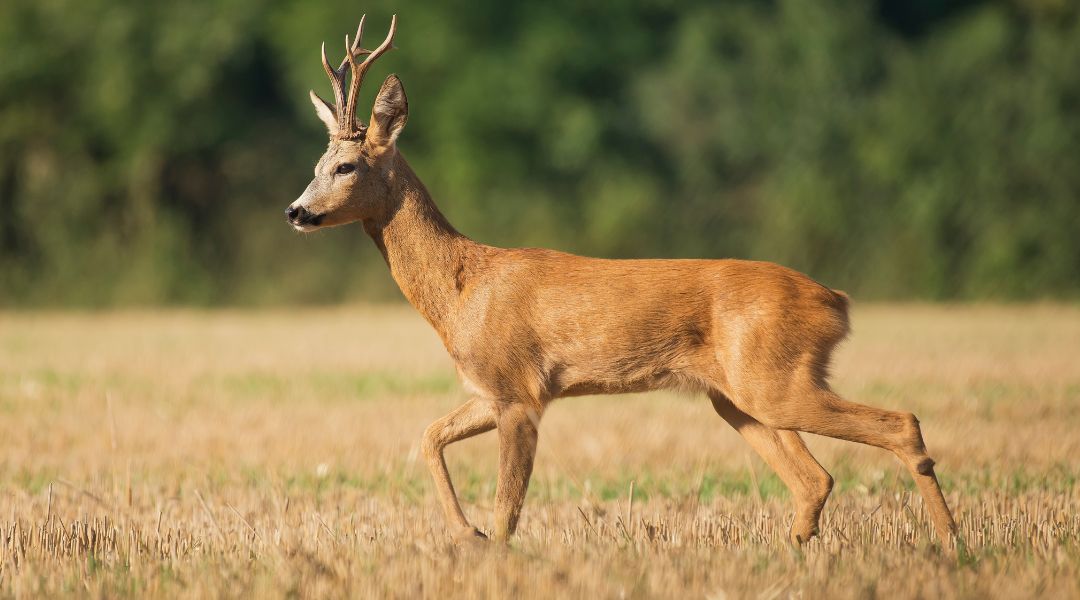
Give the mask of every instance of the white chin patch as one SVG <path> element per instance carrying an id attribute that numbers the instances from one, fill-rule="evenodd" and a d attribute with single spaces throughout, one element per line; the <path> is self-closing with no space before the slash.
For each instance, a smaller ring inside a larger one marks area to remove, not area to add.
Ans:
<path id="1" fill-rule="evenodd" d="M 306 224 L 298 225 L 294 224 L 293 226 L 295 230 L 299 232 L 306 233 L 314 231 L 320 228 L 316 225 Z"/>

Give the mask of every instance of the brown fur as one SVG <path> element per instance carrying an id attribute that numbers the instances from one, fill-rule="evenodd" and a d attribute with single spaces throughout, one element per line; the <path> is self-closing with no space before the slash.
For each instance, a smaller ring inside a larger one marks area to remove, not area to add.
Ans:
<path id="1" fill-rule="evenodd" d="M 294 204 L 320 219 L 317 226 L 294 223 L 302 231 L 360 220 L 382 253 L 401 291 L 440 335 L 473 399 L 433 424 L 425 433 L 423 447 L 448 521 L 459 540 L 482 535 L 468 523 L 458 503 L 442 454 L 447 444 L 497 428 L 501 447 L 494 535 L 505 540 L 515 529 L 531 473 L 540 416 L 555 398 L 588 394 L 636 392 L 674 387 L 708 394 L 715 408 L 777 472 L 794 494 L 797 513 L 790 537 L 800 544 L 817 533 L 819 516 L 833 481 L 808 451 L 797 430 L 878 446 L 894 452 L 914 476 L 940 537 L 950 544 L 956 529 L 935 477 L 915 416 L 846 402 L 829 389 L 826 377 L 832 350 L 849 332 L 847 296 L 793 270 L 772 263 L 735 260 L 610 260 L 582 257 L 544 249 L 504 249 L 479 244 L 460 234 L 448 223 L 394 144 L 409 111 L 402 86 L 394 75 L 381 88 L 363 140 L 332 140 L 305 194 Z M 334 173 L 345 161 L 357 166 L 347 176 Z"/>

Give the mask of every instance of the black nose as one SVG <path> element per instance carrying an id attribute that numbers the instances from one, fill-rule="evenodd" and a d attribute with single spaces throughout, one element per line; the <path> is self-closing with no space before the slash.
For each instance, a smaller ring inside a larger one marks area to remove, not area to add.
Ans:
<path id="1" fill-rule="evenodd" d="M 304 220 L 308 215 L 307 211 L 303 207 L 295 206 L 289 206 L 286 210 L 287 219 L 292 223 L 298 223 Z"/>

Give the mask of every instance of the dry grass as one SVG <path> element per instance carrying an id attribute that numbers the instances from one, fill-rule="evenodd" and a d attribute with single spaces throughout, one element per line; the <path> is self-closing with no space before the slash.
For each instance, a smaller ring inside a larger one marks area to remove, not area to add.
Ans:
<path id="1" fill-rule="evenodd" d="M 237 596 L 702 597 L 706 598 L 1080 596 L 1080 493 L 1077 486 L 1080 412 L 1080 309 L 1065 307 L 906 307 L 858 307 L 854 335 L 838 354 L 835 387 L 854 400 L 917 412 L 969 550 L 959 559 L 939 553 L 918 499 L 895 460 L 876 450 L 819 438 L 810 445 L 839 483 L 824 516 L 823 537 L 799 554 L 784 543 L 790 508 L 782 485 L 701 398 L 662 394 L 565 400 L 545 416 L 536 471 L 517 540 L 509 550 L 461 551 L 448 544 L 425 468 L 417 455 L 420 432 L 463 398 L 435 334 L 406 307 L 260 312 L 162 312 L 102 314 L 0 313 L 0 596 L 30 597 L 66 594 L 116 597 Z M 448 456 L 468 513 L 482 529 L 489 524 L 496 460 L 494 435 L 452 446 Z"/>

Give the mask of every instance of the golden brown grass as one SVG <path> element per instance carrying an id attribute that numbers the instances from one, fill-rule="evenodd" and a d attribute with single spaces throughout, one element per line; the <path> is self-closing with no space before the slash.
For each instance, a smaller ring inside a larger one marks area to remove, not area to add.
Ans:
<path id="1" fill-rule="evenodd" d="M 800 554 L 784 543 L 790 508 L 782 486 L 702 398 L 665 394 L 563 400 L 544 418 L 536 470 L 517 539 L 509 550 L 461 551 L 449 545 L 418 448 L 424 426 L 464 399 L 435 334 L 406 307 L 240 312 L 7 313 L 0 321 L 0 596 L 75 595 L 149 597 L 201 596 L 578 597 L 1003 597 L 1080 595 L 1080 495 L 1076 483 L 1080 440 L 1080 309 L 1054 306 L 1008 307 L 856 306 L 853 337 L 838 354 L 834 385 L 852 400 L 915 411 L 968 547 L 959 558 L 940 553 L 919 502 L 897 461 L 877 450 L 815 437 L 810 446 L 838 481 L 824 515 L 823 535 Z M 497 457 L 493 434 L 451 447 L 448 458 L 470 517 L 482 528 L 488 526 Z"/>

